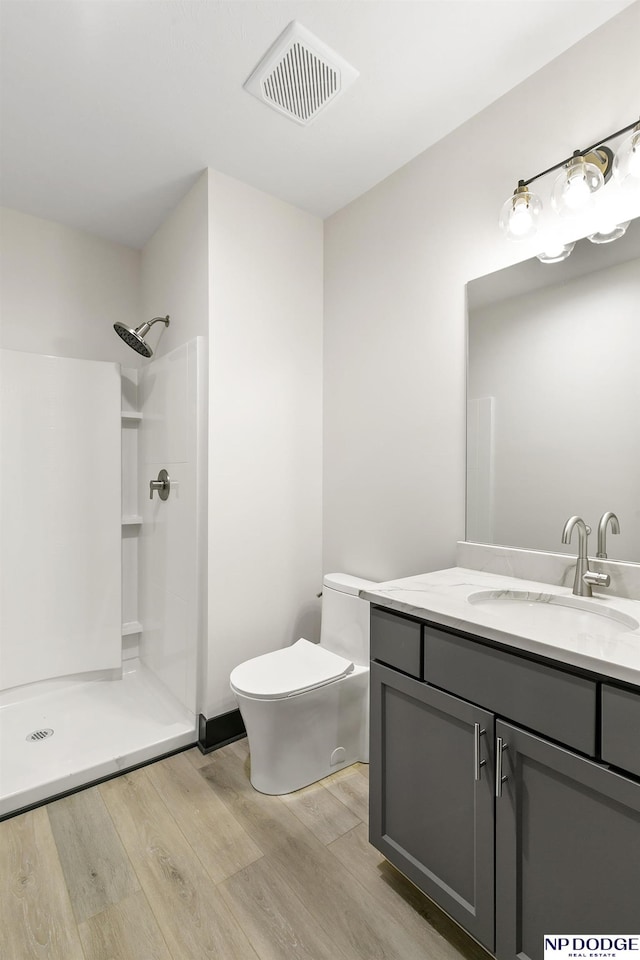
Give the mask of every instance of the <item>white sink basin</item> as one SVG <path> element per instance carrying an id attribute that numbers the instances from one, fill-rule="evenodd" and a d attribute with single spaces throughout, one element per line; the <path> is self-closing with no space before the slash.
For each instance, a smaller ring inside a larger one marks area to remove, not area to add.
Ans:
<path id="1" fill-rule="evenodd" d="M 623 632 L 637 630 L 640 624 L 632 617 L 620 611 L 599 604 L 598 599 L 583 599 L 579 597 L 512 590 L 486 590 L 471 594 L 467 599 L 470 604 L 480 605 L 489 612 L 500 614 L 504 622 L 511 621 L 514 629 L 524 625 L 574 633 L 594 633 L 610 636 Z"/>

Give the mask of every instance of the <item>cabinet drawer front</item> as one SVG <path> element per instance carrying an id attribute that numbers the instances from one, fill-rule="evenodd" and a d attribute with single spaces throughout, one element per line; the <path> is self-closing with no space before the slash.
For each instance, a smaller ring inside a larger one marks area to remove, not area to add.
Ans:
<path id="1" fill-rule="evenodd" d="M 373 607 L 371 611 L 371 631 L 370 640 L 371 658 L 400 670 L 418 679 L 422 679 L 422 644 L 420 623 Z"/>
<path id="2" fill-rule="evenodd" d="M 633 774 L 640 776 L 640 694 L 604 684 L 602 690 L 602 759 Z"/>
<path id="3" fill-rule="evenodd" d="M 425 680 L 491 710 L 495 713 L 585 753 L 595 756 L 596 722 L 596 683 L 478 643 L 453 636 L 428 625 L 424 628 Z"/>

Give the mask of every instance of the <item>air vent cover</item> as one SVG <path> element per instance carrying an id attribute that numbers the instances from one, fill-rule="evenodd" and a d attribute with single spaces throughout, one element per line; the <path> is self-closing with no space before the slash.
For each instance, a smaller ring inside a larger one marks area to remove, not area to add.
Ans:
<path id="1" fill-rule="evenodd" d="M 331 102 L 337 98 L 360 74 L 334 51 L 296 21 L 292 21 L 265 55 L 243 86 L 246 90 L 279 112 L 300 124 L 307 125 Z"/>

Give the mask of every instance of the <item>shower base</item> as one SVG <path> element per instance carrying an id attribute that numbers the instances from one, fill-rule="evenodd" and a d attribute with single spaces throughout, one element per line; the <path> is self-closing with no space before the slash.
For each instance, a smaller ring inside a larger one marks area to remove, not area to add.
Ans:
<path id="1" fill-rule="evenodd" d="M 197 739 L 195 717 L 183 708 L 138 660 L 126 661 L 121 680 L 68 678 L 23 688 L 0 706 L 0 818 L 26 807 L 194 743 Z M 35 740 L 26 739 L 35 732 Z M 53 735 L 43 735 L 53 729 Z"/>

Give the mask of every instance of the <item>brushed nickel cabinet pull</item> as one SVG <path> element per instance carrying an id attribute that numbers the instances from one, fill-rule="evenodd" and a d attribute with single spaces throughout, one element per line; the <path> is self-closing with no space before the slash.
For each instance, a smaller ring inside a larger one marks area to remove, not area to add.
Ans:
<path id="1" fill-rule="evenodd" d="M 480 727 L 480 723 L 474 723 L 474 777 L 475 781 L 480 781 L 481 777 L 481 768 L 486 765 L 486 760 L 480 758 L 480 737 L 486 733 L 485 729 Z"/>
<path id="2" fill-rule="evenodd" d="M 496 798 L 500 798 L 502 795 L 502 789 L 503 783 L 509 778 L 502 775 L 502 757 L 503 751 L 507 749 L 508 743 L 500 737 L 497 737 L 496 742 L 496 768 L 495 791 Z"/>

